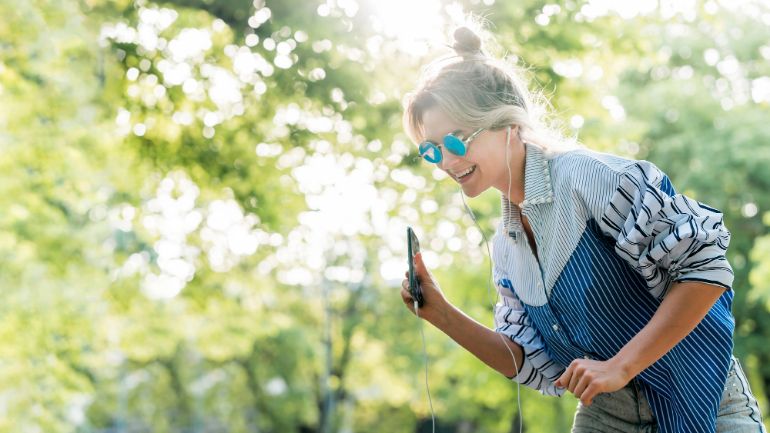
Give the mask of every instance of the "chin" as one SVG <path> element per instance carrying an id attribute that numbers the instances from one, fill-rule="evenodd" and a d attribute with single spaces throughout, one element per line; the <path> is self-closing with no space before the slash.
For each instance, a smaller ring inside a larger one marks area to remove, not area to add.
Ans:
<path id="1" fill-rule="evenodd" d="M 469 188 L 471 189 L 462 188 L 465 195 L 470 198 L 474 198 L 480 195 L 483 191 L 482 189 L 476 188 Z"/>

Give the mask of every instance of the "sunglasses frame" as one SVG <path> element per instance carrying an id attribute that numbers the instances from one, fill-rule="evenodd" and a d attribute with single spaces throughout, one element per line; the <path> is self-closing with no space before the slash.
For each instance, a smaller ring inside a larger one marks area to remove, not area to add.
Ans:
<path id="1" fill-rule="evenodd" d="M 443 141 L 443 146 L 447 148 L 448 151 L 458 156 L 464 156 L 466 153 L 473 139 L 486 129 L 482 127 L 473 132 L 467 138 L 462 139 L 451 133 L 444 136 Z M 431 163 L 436 164 L 440 163 L 443 159 L 443 153 L 440 146 L 430 141 L 425 141 L 419 145 L 419 153 L 422 158 Z M 430 153 L 438 156 L 435 157 L 428 156 Z"/>

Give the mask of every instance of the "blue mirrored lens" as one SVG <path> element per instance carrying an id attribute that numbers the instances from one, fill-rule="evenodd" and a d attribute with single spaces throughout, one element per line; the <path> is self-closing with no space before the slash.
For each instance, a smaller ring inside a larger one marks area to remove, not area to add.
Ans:
<path id="1" fill-rule="evenodd" d="M 456 155 L 460 156 L 464 156 L 466 152 L 466 147 L 464 143 L 458 138 L 450 134 L 449 134 L 444 137 L 444 146 L 451 152 Z"/>
<path id="2" fill-rule="evenodd" d="M 420 145 L 419 150 L 420 155 L 427 161 L 433 163 L 437 163 L 441 161 L 442 157 L 440 149 L 433 143 L 425 142 Z"/>

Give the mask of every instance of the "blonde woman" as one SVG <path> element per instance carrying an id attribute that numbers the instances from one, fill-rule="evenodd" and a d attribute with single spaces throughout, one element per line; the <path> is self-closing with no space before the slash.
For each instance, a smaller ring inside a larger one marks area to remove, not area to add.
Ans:
<path id="1" fill-rule="evenodd" d="M 569 390 L 580 400 L 572 432 L 764 432 L 758 406 L 737 358 L 733 356 L 732 269 L 725 256 L 730 237 L 719 211 L 676 192 L 668 177 L 653 164 L 577 148 L 565 149 L 558 137 L 541 126 L 529 94 L 511 67 L 484 54 L 479 37 L 466 27 L 455 31 L 454 54 L 427 67 L 418 87 L 405 99 L 404 125 L 427 164 L 435 164 L 457 182 L 465 195 L 475 197 L 491 187 L 501 192 L 502 218 L 493 239 L 493 276 L 499 296 L 495 311 L 495 329 L 487 328 L 459 310 L 445 296 L 418 254 L 415 262 L 425 301 L 418 315 L 445 333 L 489 366 L 517 382 L 557 397 Z M 401 294 L 406 307 L 415 312 L 407 278 L 403 280 Z"/>

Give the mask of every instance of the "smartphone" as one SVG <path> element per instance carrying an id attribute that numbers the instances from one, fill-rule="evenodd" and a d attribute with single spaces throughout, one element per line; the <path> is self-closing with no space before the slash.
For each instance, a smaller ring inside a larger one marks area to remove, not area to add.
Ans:
<path id="1" fill-rule="evenodd" d="M 412 228 L 408 226 L 407 231 L 408 258 L 409 281 L 411 297 L 418 302 L 418 307 L 422 307 L 424 303 L 424 299 L 423 296 L 416 273 L 416 268 L 414 262 L 415 255 L 420 251 L 419 242 Z"/>

